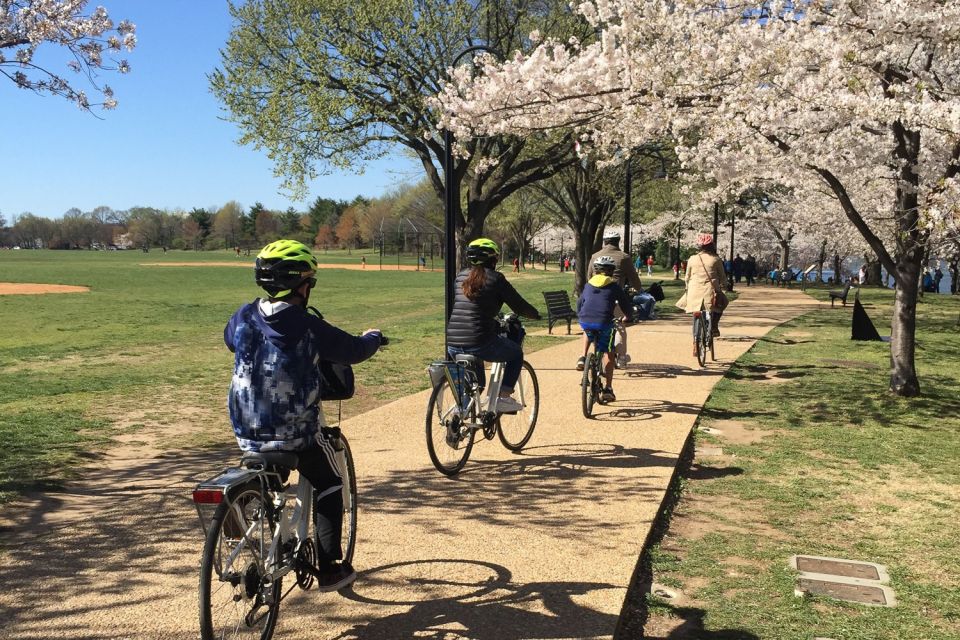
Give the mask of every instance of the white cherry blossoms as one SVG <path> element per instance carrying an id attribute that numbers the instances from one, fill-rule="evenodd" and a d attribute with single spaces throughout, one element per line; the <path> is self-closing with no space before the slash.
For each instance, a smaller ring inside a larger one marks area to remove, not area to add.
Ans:
<path id="1" fill-rule="evenodd" d="M 129 72 L 130 66 L 126 60 L 112 57 L 125 50 L 132 51 L 136 45 L 135 25 L 125 20 L 115 25 L 103 7 L 98 6 L 87 13 L 88 0 L 0 0 L 0 73 L 22 88 L 62 96 L 74 102 L 82 109 L 89 109 L 93 106 L 85 91 L 75 87 L 67 77 L 56 70 L 53 62 L 42 62 L 37 59 L 38 49 L 45 43 L 58 45 L 66 50 L 68 60 L 64 64 L 73 74 L 83 74 L 88 82 L 103 98 L 98 104 L 105 109 L 113 109 L 117 104 L 112 89 L 97 82 L 98 71 Z"/>
<path id="2" fill-rule="evenodd" d="M 590 45 L 545 38 L 528 54 L 517 53 L 502 64 L 487 58 L 478 75 L 458 68 L 435 101 L 444 126 L 460 137 L 505 133 L 522 135 L 553 128 L 571 128 L 598 153 L 613 154 L 658 138 L 671 137 L 684 164 L 718 186 L 703 195 L 714 199 L 752 185 L 770 183 L 789 190 L 797 203 L 809 197 L 812 207 L 794 206 L 798 219 L 843 215 L 838 198 L 844 199 L 861 214 L 875 236 L 891 234 L 873 226 L 901 212 L 905 192 L 918 195 L 916 225 L 932 230 L 957 216 L 960 202 L 960 0 L 809 0 L 794 14 L 795 1 L 716 3 L 688 0 L 586 0 L 577 9 L 597 29 L 598 39 Z"/>

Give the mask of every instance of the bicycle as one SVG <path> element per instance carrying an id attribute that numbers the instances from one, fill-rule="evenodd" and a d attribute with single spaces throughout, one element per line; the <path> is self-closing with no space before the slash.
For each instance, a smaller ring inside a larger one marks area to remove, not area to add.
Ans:
<path id="1" fill-rule="evenodd" d="M 715 360 L 714 341 L 711 323 L 711 315 L 702 304 L 700 310 L 693 313 L 693 332 L 696 349 L 698 363 L 703 368 L 706 364 L 706 357 L 708 348 L 711 360 Z"/>
<path id="2" fill-rule="evenodd" d="M 485 383 L 484 362 L 475 356 L 460 353 L 454 359 L 435 362 L 428 368 L 433 389 L 428 402 L 425 424 L 428 453 L 435 468 L 443 474 L 451 477 L 459 473 L 468 460 L 478 431 L 489 441 L 496 435 L 508 450 L 519 453 L 529 441 L 536 426 L 539 409 L 539 389 L 536 374 L 532 366 L 524 359 L 519 379 L 515 387 L 515 395 L 524 408 L 516 414 L 497 414 L 496 407 L 504 371 L 504 362 L 491 363 L 488 396 L 483 398 Z M 498 316 L 501 336 L 515 331 L 522 345 L 523 331 L 519 318 L 513 314 Z"/>
<path id="3" fill-rule="evenodd" d="M 321 575 L 317 567 L 319 542 L 313 515 L 314 489 L 306 477 L 300 476 L 295 487 L 288 483 L 289 474 L 298 464 L 297 452 L 244 452 L 239 467 L 230 468 L 213 478 L 197 485 L 192 494 L 205 537 L 200 569 L 199 615 L 201 640 L 252 637 L 269 640 L 275 631 L 281 601 L 296 587 L 307 591 Z M 356 544 L 357 518 L 357 487 L 354 463 L 349 444 L 339 427 L 323 425 L 319 428 L 334 448 L 336 466 L 342 480 L 343 511 L 341 541 L 344 562 L 352 563 Z M 282 578 L 292 572 L 295 578 L 295 584 L 282 593 Z M 386 336 L 380 336 L 381 347 L 390 344 Z M 289 502 L 293 502 L 293 510 L 288 517 Z"/>
<path id="4" fill-rule="evenodd" d="M 594 349 L 586 355 L 581 384 L 582 409 L 584 417 L 591 418 L 595 403 L 606 404 L 603 398 L 603 390 L 605 386 L 605 373 L 603 361 L 604 354 L 596 352 L 596 343 L 591 335 L 591 345 Z M 621 319 L 615 318 L 614 322 L 613 335 L 617 336 L 626 331 Z M 616 352 L 610 353 L 616 358 Z"/>

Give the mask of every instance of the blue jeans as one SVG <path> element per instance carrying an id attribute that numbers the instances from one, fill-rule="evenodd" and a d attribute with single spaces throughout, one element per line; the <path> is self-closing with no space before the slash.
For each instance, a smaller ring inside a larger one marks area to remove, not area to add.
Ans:
<path id="1" fill-rule="evenodd" d="M 652 295 L 645 293 L 640 293 L 634 296 L 633 301 L 634 305 L 640 308 L 638 319 L 643 320 L 650 319 L 650 318 L 657 300 Z"/>
<path id="2" fill-rule="evenodd" d="M 501 390 L 508 393 L 512 393 L 521 372 L 523 359 L 523 351 L 521 345 L 506 337 L 498 336 L 489 342 L 479 347 L 467 349 L 452 346 L 448 348 L 451 358 L 458 354 L 466 354 L 475 356 L 487 362 L 505 362 Z"/>

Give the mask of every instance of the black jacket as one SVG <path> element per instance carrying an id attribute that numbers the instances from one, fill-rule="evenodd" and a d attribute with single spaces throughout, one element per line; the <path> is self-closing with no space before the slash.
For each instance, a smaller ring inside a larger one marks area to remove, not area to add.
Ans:
<path id="1" fill-rule="evenodd" d="M 496 336 L 498 327 L 495 318 L 504 303 L 519 315 L 540 320 L 540 314 L 534 307 L 524 300 L 502 274 L 490 268 L 485 269 L 486 281 L 475 301 L 469 300 L 463 292 L 462 283 L 473 269 L 467 268 L 458 274 L 455 284 L 455 298 L 453 308 L 446 332 L 448 345 L 468 349 L 480 347 L 486 344 Z"/>

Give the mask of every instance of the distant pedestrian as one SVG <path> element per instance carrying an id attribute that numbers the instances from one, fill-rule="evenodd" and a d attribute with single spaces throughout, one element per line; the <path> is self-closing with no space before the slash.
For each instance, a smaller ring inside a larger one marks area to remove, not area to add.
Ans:
<path id="1" fill-rule="evenodd" d="M 653 274 L 654 259 L 653 255 L 649 255 L 646 262 L 648 276 L 652 276 Z"/>
<path id="2" fill-rule="evenodd" d="M 235 247 L 236 256 L 239 257 L 241 256 L 241 248 L 238 246 Z"/>
<path id="3" fill-rule="evenodd" d="M 361 256 L 361 261 L 362 269 L 365 269 L 366 265 L 366 260 L 365 256 Z"/>
<path id="4" fill-rule="evenodd" d="M 674 262 L 672 268 L 674 275 L 674 279 L 678 279 L 679 277 L 679 269 L 680 265 L 679 262 Z"/>
<path id="5" fill-rule="evenodd" d="M 687 261 L 681 261 L 680 266 L 680 271 L 681 275 L 685 277 L 687 269 Z"/>
<path id="6" fill-rule="evenodd" d="M 520 269 L 520 262 L 519 258 L 514 258 L 513 261 L 513 272 L 515 273 L 519 273 Z"/>
<path id="7" fill-rule="evenodd" d="M 749 253 L 747 257 L 744 261 L 744 275 L 746 278 L 748 287 L 752 285 L 757 274 L 757 268 L 756 259 Z"/>
<path id="8" fill-rule="evenodd" d="M 940 293 L 940 283 L 944 275 L 938 263 L 938 265 L 934 273 L 934 289 L 936 293 Z"/>
<path id="9" fill-rule="evenodd" d="M 734 278 L 735 283 L 740 283 L 743 275 L 744 267 L 744 261 L 740 254 L 736 254 L 732 264 L 732 270 Z"/>
<path id="10" fill-rule="evenodd" d="M 635 260 L 634 265 L 635 270 L 639 273 L 641 270 L 644 262 L 642 258 L 642 256 L 638 256 Z"/>
<path id="11" fill-rule="evenodd" d="M 858 274 L 858 285 L 862 286 L 867 283 L 867 274 L 866 270 L 865 265 L 860 267 Z"/>
<path id="12" fill-rule="evenodd" d="M 569 272 L 570 268 L 570 258 L 566 257 L 564 261 L 564 270 Z"/>
<path id="13" fill-rule="evenodd" d="M 419 259 L 420 264 L 421 268 L 425 269 L 426 267 L 426 261 L 425 256 L 421 255 Z"/>

